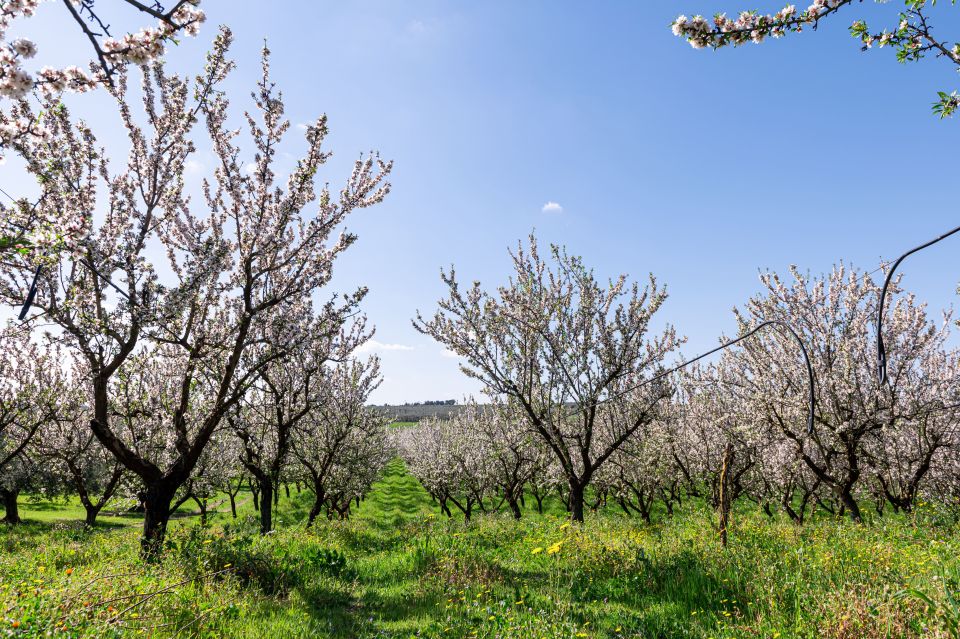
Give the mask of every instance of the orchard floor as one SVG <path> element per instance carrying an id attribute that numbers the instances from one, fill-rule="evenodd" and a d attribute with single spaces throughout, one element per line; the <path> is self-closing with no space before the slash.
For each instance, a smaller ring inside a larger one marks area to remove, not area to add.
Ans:
<path id="1" fill-rule="evenodd" d="M 518 522 L 505 515 L 480 516 L 470 524 L 443 518 L 419 483 L 396 460 L 349 521 L 320 521 L 309 531 L 303 525 L 311 497 L 305 492 L 280 499 L 278 531 L 263 538 L 257 534 L 249 495 L 241 496 L 240 518 L 234 522 L 226 506 L 203 528 L 194 516 L 172 521 L 163 561 L 147 567 L 138 562 L 138 520 L 130 517 L 110 518 L 92 531 L 74 522 L 83 513 L 73 504 L 23 504 L 24 525 L 0 527 L 0 636 L 388 637 L 805 637 L 951 637 L 950 624 L 960 618 L 957 588 L 960 575 L 960 528 L 948 515 L 927 504 L 916 515 L 875 518 L 862 527 L 824 517 L 801 527 L 743 506 L 735 513 L 729 548 L 719 546 L 710 511 L 692 502 L 670 518 L 660 513 L 651 526 L 611 511 L 591 514 L 584 526 L 568 525 L 555 503 L 545 516 L 530 511 Z"/>

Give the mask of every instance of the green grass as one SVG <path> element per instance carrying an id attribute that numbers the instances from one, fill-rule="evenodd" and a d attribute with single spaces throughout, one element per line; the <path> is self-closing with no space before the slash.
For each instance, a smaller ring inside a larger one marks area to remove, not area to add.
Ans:
<path id="1" fill-rule="evenodd" d="M 349 522 L 320 520 L 308 531 L 303 526 L 312 496 L 306 492 L 280 498 L 279 531 L 266 537 L 257 536 L 248 492 L 241 495 L 241 519 L 233 522 L 226 502 L 206 529 L 188 516 L 171 523 L 170 545 L 161 564 L 146 567 L 137 562 L 137 520 L 129 517 L 91 531 L 63 521 L 83 514 L 73 503 L 45 507 L 23 504 L 24 526 L 0 528 L 0 631 L 40 637 L 67 624 L 66 636 L 127 636 L 142 630 L 149 636 L 260 637 L 784 637 L 947 637 L 940 615 L 960 573 L 960 532 L 953 520 L 927 505 L 912 517 L 888 516 L 859 527 L 824 517 L 799 528 L 783 518 L 772 519 L 743 505 L 735 513 L 729 548 L 719 547 L 711 511 L 690 502 L 672 518 L 661 516 L 650 526 L 611 511 L 592 514 L 583 526 L 569 526 L 550 503 L 551 514 L 529 513 L 519 522 L 505 515 L 480 516 L 471 524 L 447 520 L 400 461 L 394 461 Z M 914 587 L 930 597 L 937 609 L 914 596 L 898 596 L 905 587 Z M 129 596 L 174 586 L 149 598 Z"/>

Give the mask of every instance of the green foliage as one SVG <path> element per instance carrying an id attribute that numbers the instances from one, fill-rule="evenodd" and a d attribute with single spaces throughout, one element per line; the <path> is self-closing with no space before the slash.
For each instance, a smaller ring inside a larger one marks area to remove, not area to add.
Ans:
<path id="1" fill-rule="evenodd" d="M 933 112 L 943 118 L 952 116 L 960 105 L 960 94 L 956 91 L 949 93 L 941 91 L 938 94 L 938 100 L 933 105 Z"/>
<path id="2" fill-rule="evenodd" d="M 747 504 L 735 509 L 728 549 L 719 546 L 713 512 L 692 500 L 671 519 L 661 513 L 650 526 L 612 511 L 596 513 L 578 527 L 557 514 L 536 515 L 530 508 L 519 522 L 505 515 L 480 516 L 468 524 L 442 516 L 423 489 L 396 460 L 350 521 L 319 520 L 308 530 L 303 521 L 312 496 L 306 492 L 281 499 L 279 513 L 287 524 L 280 531 L 261 537 L 245 496 L 241 496 L 241 518 L 235 521 L 222 511 L 204 528 L 187 516 L 171 523 L 169 546 L 158 566 L 143 566 L 137 559 L 137 532 L 135 525 L 89 528 L 37 520 L 30 504 L 24 504 L 25 526 L 0 528 L 0 636 L 57 636 L 66 623 L 68 636 L 128 636 L 143 630 L 147 636 L 384 638 L 391 637 L 611 638 L 622 637 L 760 637 L 805 638 L 957 637 L 960 527 L 948 511 L 924 503 L 914 514 L 877 517 L 863 526 L 823 516 L 800 528 L 784 518 L 769 518 Z"/>
<path id="3" fill-rule="evenodd" d="M 911 587 L 899 592 L 896 596 L 901 598 L 914 597 L 925 603 L 928 607 L 928 616 L 940 624 L 941 628 L 946 631 L 951 638 L 960 639 L 960 575 L 955 568 L 950 572 L 945 572 L 940 575 L 942 587 L 942 596 L 936 594 L 932 595 L 916 587 Z"/>
<path id="4" fill-rule="evenodd" d="M 286 596 L 295 588 L 305 586 L 310 575 L 323 575 L 346 580 L 351 579 L 353 574 L 343 553 L 320 545 L 312 538 L 302 535 L 259 535 L 259 521 L 249 515 L 235 523 L 227 523 L 217 530 L 211 530 L 201 526 L 184 527 L 168 536 L 166 547 L 168 557 L 177 563 L 185 575 L 198 579 L 209 574 L 216 574 L 218 578 L 234 577 L 245 587 L 253 586 L 266 595 Z"/>

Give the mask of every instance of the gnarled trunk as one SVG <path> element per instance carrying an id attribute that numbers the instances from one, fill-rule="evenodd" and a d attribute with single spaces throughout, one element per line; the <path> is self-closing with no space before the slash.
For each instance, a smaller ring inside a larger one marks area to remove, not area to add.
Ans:
<path id="1" fill-rule="evenodd" d="M 259 490 L 256 485 L 256 482 L 251 478 L 249 482 L 252 498 L 253 507 L 255 512 L 260 512 Z"/>
<path id="2" fill-rule="evenodd" d="M 506 500 L 510 508 L 512 514 L 515 519 L 519 520 L 522 516 L 522 512 L 519 505 L 518 501 L 512 496 L 514 495 L 507 493 Z"/>
<path id="3" fill-rule="evenodd" d="M 18 500 L 19 490 L 9 490 L 4 488 L 0 488 L 0 498 L 3 501 L 5 514 L 3 521 L 9 524 L 18 524 L 22 521 L 19 515 L 18 506 Z"/>
<path id="4" fill-rule="evenodd" d="M 570 482 L 570 489 L 568 498 L 569 510 L 571 514 L 571 519 L 576 522 L 584 522 L 584 502 L 585 486 L 581 482 L 571 479 Z"/>
<path id="5" fill-rule="evenodd" d="M 197 504 L 200 515 L 200 522 L 201 526 L 206 526 L 207 522 L 208 509 L 207 508 L 207 498 L 200 498 L 194 495 L 192 497 L 193 501 Z"/>
<path id="6" fill-rule="evenodd" d="M 308 518 L 307 527 L 311 527 L 315 520 L 320 514 L 325 500 L 326 494 L 321 485 L 320 486 L 318 481 L 314 488 L 315 496 L 314 502 L 309 513 Z"/>
<path id="7" fill-rule="evenodd" d="M 260 518 L 261 526 L 261 533 L 266 534 L 272 530 L 272 515 L 274 503 L 274 489 L 272 483 L 269 479 L 259 480 L 261 499 Z"/>
<path id="8" fill-rule="evenodd" d="M 141 494 L 141 499 L 144 506 L 143 534 L 141 541 L 141 557 L 146 561 L 152 562 L 158 560 L 162 549 L 168 522 L 172 511 L 171 504 L 175 490 L 164 481 L 147 486 Z"/>
<path id="9" fill-rule="evenodd" d="M 847 511 L 851 520 L 856 523 L 862 523 L 862 515 L 858 504 L 852 494 L 852 487 L 838 490 L 838 496 L 844 509 Z"/>
<path id="10" fill-rule="evenodd" d="M 85 512 L 85 524 L 91 527 L 95 526 L 97 517 L 101 509 L 99 505 L 94 504 L 84 504 Z"/>

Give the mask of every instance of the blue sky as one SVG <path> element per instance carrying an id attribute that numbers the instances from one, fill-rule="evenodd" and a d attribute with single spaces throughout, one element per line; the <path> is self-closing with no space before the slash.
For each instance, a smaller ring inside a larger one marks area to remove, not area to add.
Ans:
<path id="1" fill-rule="evenodd" d="M 357 155 L 374 148 L 395 161 L 392 192 L 384 204 L 360 213 L 348 225 L 361 238 L 337 267 L 336 287 L 370 286 L 364 309 L 375 326 L 386 379 L 374 398 L 378 403 L 454 398 L 476 390 L 438 344 L 415 332 L 409 323 L 417 309 L 429 314 L 443 292 L 438 269 L 455 263 L 460 277 L 496 286 L 508 276 L 507 249 L 534 229 L 541 242 L 563 243 L 604 276 L 656 274 L 672 294 L 661 315 L 688 338 L 685 355 L 712 347 L 722 333 L 735 330 L 730 310 L 758 290 L 758 268 L 785 271 L 790 264 L 821 273 L 840 260 L 872 270 L 879 262 L 960 223 L 956 153 L 960 122 L 936 120 L 929 111 L 936 91 L 960 85 L 949 65 L 936 59 L 909 66 L 897 65 L 890 49 L 862 53 L 845 31 L 854 14 L 894 23 L 898 4 L 858 6 L 814 32 L 722 52 L 696 51 L 670 34 L 668 24 L 679 13 L 734 12 L 744 7 L 734 0 L 644 0 L 640 2 L 373 0 L 362 2 L 271 2 L 203 0 L 209 20 L 198 38 L 186 41 L 169 55 L 170 67 L 194 74 L 219 22 L 229 24 L 236 34 L 233 108 L 239 113 L 259 72 L 258 50 L 265 36 L 273 53 L 273 69 L 293 123 L 306 122 L 325 111 L 330 119 L 329 147 L 335 154 L 324 176 L 336 187 Z M 904 283 L 937 309 L 954 304 L 960 272 L 957 239 L 909 259 Z M 62 7 L 45 6 L 31 28 L 46 63 L 80 45 L 62 18 Z M 75 109 L 88 110 L 103 139 L 116 134 L 99 97 L 82 95 Z M 16 166 L 0 167 L 0 187 L 16 186 Z M 759 9 L 776 11 L 777 3 L 754 0 Z M 956 28 L 955 8 L 941 12 Z M 548 202 L 558 203 L 560 210 L 542 210 Z M 291 154 L 304 147 L 291 139 Z"/>

